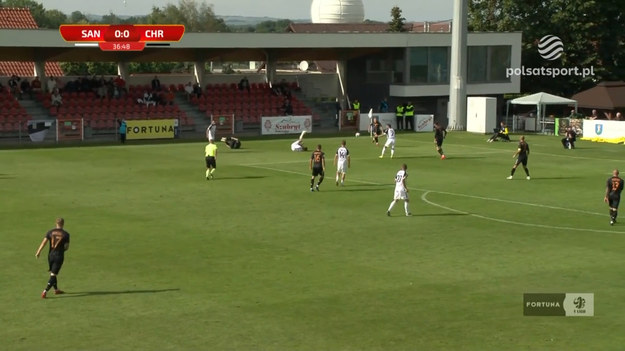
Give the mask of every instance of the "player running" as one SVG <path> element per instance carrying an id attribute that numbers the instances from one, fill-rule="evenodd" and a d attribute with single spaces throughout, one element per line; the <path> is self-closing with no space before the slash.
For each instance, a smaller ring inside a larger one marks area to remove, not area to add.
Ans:
<path id="1" fill-rule="evenodd" d="M 381 125 L 377 118 L 373 117 L 372 121 L 369 128 L 371 133 L 372 139 L 372 143 L 375 143 L 377 147 L 379 144 L 379 136 L 383 134 L 382 133 Z"/>
<path id="2" fill-rule="evenodd" d="M 440 156 L 441 160 L 444 160 L 446 157 L 443 151 L 442 147 L 443 141 L 446 137 L 447 133 L 446 129 L 441 126 L 438 122 L 434 122 L 434 129 L 435 135 L 434 140 L 436 147 L 437 152 L 441 155 Z"/>
<path id="3" fill-rule="evenodd" d="M 381 154 L 378 158 L 383 158 L 384 156 L 385 151 L 389 146 L 391 150 L 390 153 L 390 157 L 393 158 L 394 156 L 395 138 L 396 134 L 394 129 L 392 128 L 390 124 L 387 124 L 384 133 L 387 137 L 387 141 L 383 147 Z"/>
<path id="4" fill-rule="evenodd" d="M 389 207 L 387 211 L 387 216 L 391 216 L 391 211 L 394 206 L 398 200 L 403 200 L 404 204 L 405 216 L 411 216 L 411 213 L 409 211 L 409 204 L 408 189 L 406 184 L 407 172 L 407 164 L 402 164 L 401 168 L 397 173 L 395 177 L 395 183 L 394 198 Z"/>
<path id="5" fill-rule="evenodd" d="M 340 185 L 344 187 L 344 183 L 347 170 L 350 167 L 351 159 L 349 151 L 346 147 L 346 142 L 347 141 L 343 140 L 340 147 L 338 148 L 334 158 L 334 163 L 337 167 L 336 172 L 336 184 L 338 187 L 340 179 Z"/>

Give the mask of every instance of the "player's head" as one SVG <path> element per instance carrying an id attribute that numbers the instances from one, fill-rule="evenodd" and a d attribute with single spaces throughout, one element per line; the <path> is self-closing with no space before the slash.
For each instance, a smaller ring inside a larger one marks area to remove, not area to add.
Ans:
<path id="1" fill-rule="evenodd" d="M 439 127 L 439 123 L 438 122 L 434 122 L 433 125 L 435 127 Z"/>
<path id="2" fill-rule="evenodd" d="M 390 129 L 391 128 L 391 124 L 386 123 L 388 124 L 386 124 L 387 129 Z"/>
<path id="3" fill-rule="evenodd" d="M 614 169 L 612 173 L 614 177 L 617 177 L 619 175 L 619 171 L 618 169 Z"/>
<path id="4" fill-rule="evenodd" d="M 525 136 L 521 136 L 520 139 L 521 142 L 524 142 L 525 140 Z"/>
<path id="5" fill-rule="evenodd" d="M 341 143 L 342 146 L 346 146 L 346 141 L 344 140 L 342 140 Z"/>
<path id="6" fill-rule="evenodd" d="M 407 165 L 406 164 L 402 164 L 401 169 L 405 171 L 406 169 L 407 171 Z"/>
<path id="7" fill-rule="evenodd" d="M 322 148 L 321 144 L 318 144 L 317 146 L 317 150 L 319 150 L 319 152 Z"/>
<path id="8" fill-rule="evenodd" d="M 209 138 L 209 144 L 213 144 L 214 142 L 215 141 L 211 138 L 210 140 Z"/>
<path id="9" fill-rule="evenodd" d="M 56 217 L 55 223 L 58 228 L 62 228 L 64 225 L 64 219 L 60 217 L 58 217 L 57 219 Z"/>

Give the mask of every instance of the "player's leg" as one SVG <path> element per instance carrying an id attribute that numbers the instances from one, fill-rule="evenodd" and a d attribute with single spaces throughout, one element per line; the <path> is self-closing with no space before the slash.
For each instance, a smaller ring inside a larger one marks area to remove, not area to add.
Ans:
<path id="1" fill-rule="evenodd" d="M 527 166 L 527 163 L 528 161 L 526 157 L 522 162 L 523 167 L 526 174 L 526 179 L 530 180 L 530 175 L 529 170 Z"/>
<path id="2" fill-rule="evenodd" d="M 409 200 L 406 194 L 406 198 L 404 200 L 404 208 L 406 216 L 411 216 L 411 214 L 409 208 Z"/>
<path id="3" fill-rule="evenodd" d="M 342 173 L 341 178 L 341 186 L 343 186 L 345 181 L 346 176 L 346 172 L 345 169 Z"/>
<path id="4" fill-rule="evenodd" d="M 217 159 L 213 158 L 211 160 L 211 166 L 210 175 L 211 179 L 214 178 L 214 173 L 216 169 L 216 160 Z"/>
<path id="5" fill-rule="evenodd" d="M 319 173 L 319 179 L 316 186 L 316 190 L 319 191 L 319 187 L 323 181 L 324 179 L 324 173 L 322 169 Z"/>
<path id="6" fill-rule="evenodd" d="M 379 157 L 379 158 L 383 158 L 385 151 L 387 147 L 387 144 L 385 144 L 382 149 L 381 154 Z"/>
<path id="7" fill-rule="evenodd" d="M 208 157 L 205 158 L 206 168 L 206 179 L 209 180 L 210 178 L 210 162 Z"/>
<path id="8" fill-rule="evenodd" d="M 390 150 L 391 148 L 390 154 L 392 159 L 394 156 L 395 148 L 394 150 L 395 144 L 395 143 L 393 140 L 390 144 Z"/>
<path id="9" fill-rule="evenodd" d="M 387 216 L 390 216 L 391 211 L 395 205 L 397 201 L 395 198 L 390 204 L 387 210 Z"/>
<path id="10" fill-rule="evenodd" d="M 314 191 L 314 187 L 315 175 L 314 168 L 313 170 L 313 175 L 311 176 L 310 183 L 310 190 L 311 192 Z"/>
<path id="11" fill-rule="evenodd" d="M 514 164 L 510 172 L 510 176 L 506 178 L 508 179 L 512 179 L 519 164 L 520 163 L 518 159 L 517 159 Z"/>
<path id="12" fill-rule="evenodd" d="M 339 181 L 341 173 L 340 170 L 340 165 L 338 169 L 337 167 L 337 170 L 335 180 L 336 186 L 340 185 L 339 184 Z"/>

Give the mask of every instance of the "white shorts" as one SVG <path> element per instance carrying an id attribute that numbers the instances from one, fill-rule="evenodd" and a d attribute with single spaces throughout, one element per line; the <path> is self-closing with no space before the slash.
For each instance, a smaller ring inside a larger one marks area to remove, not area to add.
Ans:
<path id="1" fill-rule="evenodd" d="M 409 199 L 407 191 L 404 189 L 398 190 L 396 189 L 394 193 L 394 200 L 407 200 Z"/>
<path id="2" fill-rule="evenodd" d="M 303 151 L 303 147 L 296 142 L 295 142 L 291 144 L 291 150 L 294 151 L 299 152 Z"/>
<path id="3" fill-rule="evenodd" d="M 340 173 L 347 173 L 348 165 L 347 166 L 347 161 L 339 161 L 337 164 L 337 172 Z"/>
<path id="4" fill-rule="evenodd" d="M 391 146 L 392 147 L 396 146 L 395 145 L 395 139 L 387 139 L 387 140 L 384 146 L 387 147 Z"/>

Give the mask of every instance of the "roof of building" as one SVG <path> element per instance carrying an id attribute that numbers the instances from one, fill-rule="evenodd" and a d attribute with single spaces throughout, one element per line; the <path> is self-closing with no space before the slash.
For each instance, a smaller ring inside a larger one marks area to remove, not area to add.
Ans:
<path id="1" fill-rule="evenodd" d="M 370 23 L 291 23 L 287 29 L 288 32 L 301 33 L 381 33 L 388 32 L 389 27 L 388 23 L 369 22 Z M 414 22 L 405 24 L 406 32 L 422 33 L 451 32 L 451 20 L 446 21 L 426 22 Z"/>
<path id="2" fill-rule="evenodd" d="M 30 12 L 29 8 L 0 8 L 0 28 L 5 29 L 38 29 L 38 25 Z M 5 76 L 10 76 L 14 74 L 20 76 L 34 76 L 34 62 L 12 61 L 0 61 L 0 75 Z M 60 66 L 57 62 L 46 62 L 45 67 L 45 74 L 48 76 L 62 76 L 63 72 Z"/>

